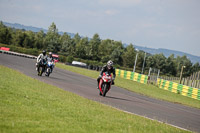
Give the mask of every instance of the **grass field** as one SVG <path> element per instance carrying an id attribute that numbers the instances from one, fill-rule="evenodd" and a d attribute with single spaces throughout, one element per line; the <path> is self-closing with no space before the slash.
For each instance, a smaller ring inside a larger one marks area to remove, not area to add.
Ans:
<path id="1" fill-rule="evenodd" d="M 155 98 L 157 99 L 169 101 L 174 103 L 178 103 L 189 106 L 197 108 L 200 108 L 200 101 L 187 97 L 164 90 L 161 89 L 153 85 L 149 84 L 150 85 L 144 84 L 143 84 L 133 81 L 121 78 L 122 77 L 117 77 L 115 81 L 115 85 L 119 87 L 124 88 L 131 91 L 136 92 L 140 94 L 145 95 L 149 97 Z M 98 77 L 99 73 L 99 72 L 82 68 L 66 65 L 59 63 L 58 64 L 57 62 L 56 67 L 64 69 L 81 74 L 95 79 Z"/>
<path id="2" fill-rule="evenodd" d="M 20 132 L 49 132 L 69 132 L 84 133 L 105 132 L 103 133 L 110 132 L 116 133 L 123 132 L 127 132 L 134 133 L 132 132 L 143 133 L 169 133 L 188 132 L 171 126 L 147 119 L 138 116 L 125 113 L 117 110 L 105 105 L 83 98 L 77 95 L 63 90 L 54 86 L 41 82 L 37 80 L 24 75 L 21 73 L 11 69 L 1 66 L 0 67 L 0 113 L 0 133 L 11 132 L 15 133 Z"/>

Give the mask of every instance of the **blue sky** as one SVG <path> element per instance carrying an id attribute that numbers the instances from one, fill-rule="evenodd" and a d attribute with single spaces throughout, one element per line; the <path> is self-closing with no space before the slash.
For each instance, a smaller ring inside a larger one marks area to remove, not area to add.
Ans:
<path id="1" fill-rule="evenodd" d="M 107 38 L 119 41 L 129 44 L 131 43 L 140 46 L 145 46 L 151 48 L 164 48 L 186 52 L 195 55 L 200 56 L 200 0 L 0 0 L 0 20 L 13 23 L 19 23 L 24 25 L 38 27 L 48 29 L 52 22 L 54 22 L 59 30 L 65 32 L 78 33 L 83 36 L 91 37 L 96 33 L 100 34 L 101 39 L 107 39 Z"/>

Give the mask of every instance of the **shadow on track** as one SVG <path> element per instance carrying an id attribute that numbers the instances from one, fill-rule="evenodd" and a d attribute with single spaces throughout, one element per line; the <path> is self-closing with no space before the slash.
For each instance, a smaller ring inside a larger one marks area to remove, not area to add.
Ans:
<path id="1" fill-rule="evenodd" d="M 62 81 L 66 82 L 66 80 L 61 78 L 59 78 L 52 76 L 48 76 L 50 77 L 45 76 L 46 78 L 53 79 L 60 81 Z"/>
<path id="2" fill-rule="evenodd" d="M 114 97 L 110 96 L 106 96 L 106 98 L 114 99 L 119 100 L 128 101 L 132 102 L 134 101 L 122 98 Z"/>

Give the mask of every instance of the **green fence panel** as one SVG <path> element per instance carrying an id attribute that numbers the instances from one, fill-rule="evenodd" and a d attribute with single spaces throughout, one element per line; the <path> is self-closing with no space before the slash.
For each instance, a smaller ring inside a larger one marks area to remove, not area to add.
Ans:
<path id="1" fill-rule="evenodd" d="M 140 82 L 141 78 L 141 76 L 143 75 L 139 74 L 138 75 L 137 81 Z"/>
<path id="2" fill-rule="evenodd" d="M 162 88 L 163 90 L 166 82 L 166 80 L 163 80 Z"/>
<path id="3" fill-rule="evenodd" d="M 171 92 L 172 90 L 173 84 L 174 83 L 170 81 L 169 84 L 168 90 Z"/>
<path id="4" fill-rule="evenodd" d="M 131 74 L 130 79 L 133 80 L 134 74 L 134 72 L 131 72 Z"/>
<path id="5" fill-rule="evenodd" d="M 197 98 L 199 101 L 200 99 L 200 89 L 198 89 Z"/>
<path id="6" fill-rule="evenodd" d="M 127 71 L 124 71 L 124 77 L 126 80 L 127 76 Z"/>
<path id="7" fill-rule="evenodd" d="M 182 94 L 183 85 L 181 84 L 180 83 L 177 87 L 177 92 L 178 94 Z"/>
<path id="8" fill-rule="evenodd" d="M 120 76 L 121 72 L 120 68 L 119 71 L 118 76 Z"/>
<path id="9" fill-rule="evenodd" d="M 192 93 L 193 89 L 192 87 L 189 87 L 187 95 L 188 97 L 192 97 Z"/>
<path id="10" fill-rule="evenodd" d="M 133 79 L 134 81 L 135 73 L 135 72 L 133 72 Z"/>
<path id="11" fill-rule="evenodd" d="M 147 82 L 148 76 L 145 76 L 144 82 L 146 85 Z"/>

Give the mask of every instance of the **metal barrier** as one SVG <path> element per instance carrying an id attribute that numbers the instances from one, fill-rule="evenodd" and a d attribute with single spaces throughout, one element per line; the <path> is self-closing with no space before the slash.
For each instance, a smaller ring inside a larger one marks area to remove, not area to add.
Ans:
<path id="1" fill-rule="evenodd" d="M 12 55 L 24 57 L 26 58 L 37 59 L 37 57 L 35 56 L 24 54 L 10 51 L 0 50 L 0 54 L 1 53 Z"/>

